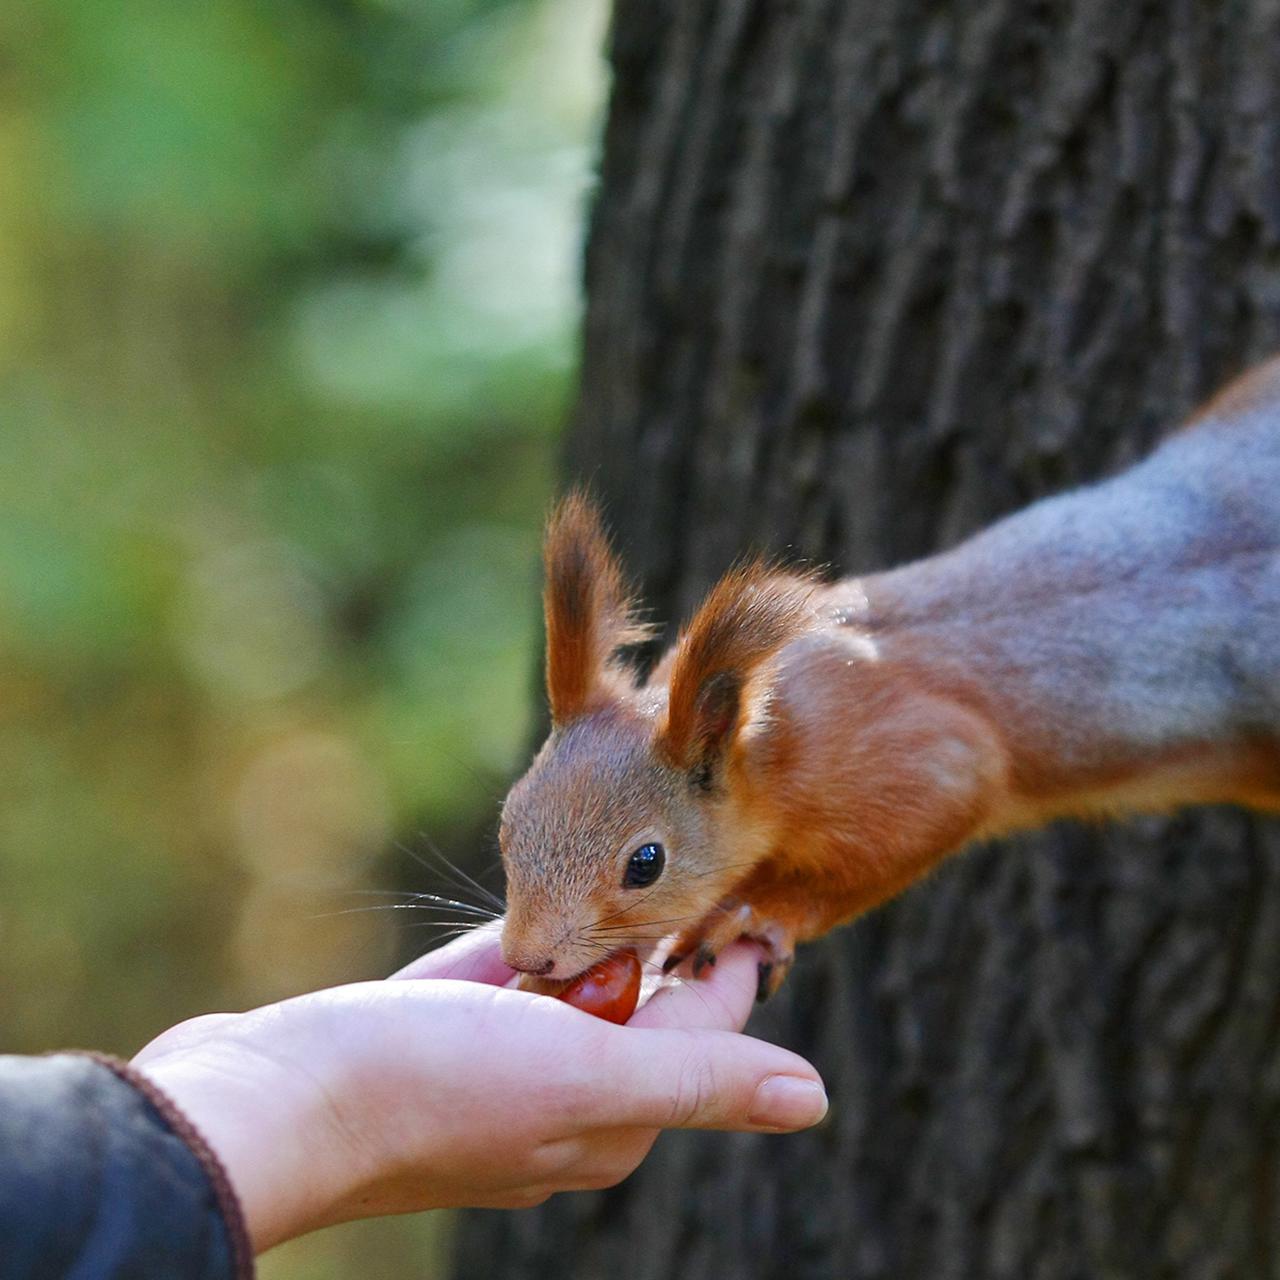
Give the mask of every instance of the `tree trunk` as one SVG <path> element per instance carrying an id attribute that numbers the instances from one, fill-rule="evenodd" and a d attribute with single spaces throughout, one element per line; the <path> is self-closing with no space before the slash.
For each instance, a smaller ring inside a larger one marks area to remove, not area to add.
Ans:
<path id="1" fill-rule="evenodd" d="M 615 81 L 588 254 L 585 364 L 568 468 L 604 497 L 618 542 L 663 617 L 678 617 L 733 559 L 752 546 L 828 561 L 844 573 L 883 568 L 951 543 L 1038 496 L 1123 466 L 1223 379 L 1280 343 L 1280 7 L 1275 0 L 965 0 L 619 0 L 612 39 Z M 812 947 L 752 1029 L 812 1057 L 829 1081 L 833 1111 L 825 1128 L 796 1137 L 668 1134 L 636 1177 L 613 1191 L 558 1197 L 537 1212 L 469 1215 L 459 1241 L 458 1275 L 582 1280 L 873 1277 L 901 1280 L 1280 1276 L 1280 829 L 1224 809 L 1092 830 L 1071 825 L 966 853 L 899 901 Z"/>

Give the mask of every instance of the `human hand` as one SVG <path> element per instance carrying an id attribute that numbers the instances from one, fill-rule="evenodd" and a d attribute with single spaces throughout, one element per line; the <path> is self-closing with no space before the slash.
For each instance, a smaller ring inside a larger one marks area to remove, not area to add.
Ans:
<path id="1" fill-rule="evenodd" d="M 239 1195 L 256 1252 L 316 1228 L 352 1218 L 452 1206 L 521 1207 L 539 1203 L 555 1191 L 612 1186 L 638 1166 L 662 1127 L 716 1128 L 778 1132 L 807 1127 L 825 1114 L 825 1093 L 813 1067 L 787 1050 L 735 1033 L 745 1022 L 755 994 L 758 951 L 745 943 L 727 949 L 709 977 L 661 991 L 623 1027 L 613 1026 L 556 1000 L 500 986 L 514 976 L 499 959 L 497 930 L 486 927 L 413 963 L 389 981 L 360 983 L 316 992 L 242 1014 L 205 1015 L 165 1032 L 139 1053 L 133 1063 L 177 1103 L 215 1149 Z"/>

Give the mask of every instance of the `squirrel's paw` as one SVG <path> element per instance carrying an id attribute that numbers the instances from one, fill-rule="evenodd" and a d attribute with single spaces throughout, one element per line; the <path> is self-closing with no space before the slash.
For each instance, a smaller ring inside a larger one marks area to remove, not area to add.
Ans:
<path id="1" fill-rule="evenodd" d="M 664 972 L 670 972 L 692 956 L 692 972 L 695 979 L 714 965 L 719 952 L 738 939 L 746 938 L 760 944 L 767 954 L 758 966 L 757 1000 L 763 1001 L 776 992 L 789 971 L 794 959 L 794 932 L 779 921 L 764 917 L 748 904 L 729 897 L 696 925 L 679 935 L 664 963 Z"/>

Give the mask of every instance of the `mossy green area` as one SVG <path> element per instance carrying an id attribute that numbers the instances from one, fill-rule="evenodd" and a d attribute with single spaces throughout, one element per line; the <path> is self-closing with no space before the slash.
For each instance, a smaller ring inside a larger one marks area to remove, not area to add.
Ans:
<path id="1" fill-rule="evenodd" d="M 127 1055 L 168 1024 L 205 1010 L 242 1008 L 323 984 L 376 976 L 450 927 L 427 912 L 376 909 L 407 890 L 453 891 L 436 849 L 492 885 L 497 800 L 529 741 L 538 642 L 537 541 L 576 363 L 580 242 L 603 90 L 604 0 L 216 0 L 191 7 L 152 0 L 17 0 L 0 10 L 0 762 L 0 1051 L 92 1046 Z M 435 1275 L 444 1227 L 432 1218 L 340 1228 L 277 1251 L 261 1268 L 268 1280 Z"/>

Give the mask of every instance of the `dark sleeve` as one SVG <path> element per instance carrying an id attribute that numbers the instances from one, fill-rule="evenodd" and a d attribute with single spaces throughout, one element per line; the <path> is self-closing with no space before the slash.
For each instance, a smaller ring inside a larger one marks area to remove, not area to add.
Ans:
<path id="1" fill-rule="evenodd" d="M 43 1057 L 0 1056 L 0 1275 L 9 1280 L 252 1280 L 253 1262 L 238 1203 L 217 1157 L 182 1114 L 149 1081 L 122 1062 L 97 1055 L 60 1054 Z"/>

